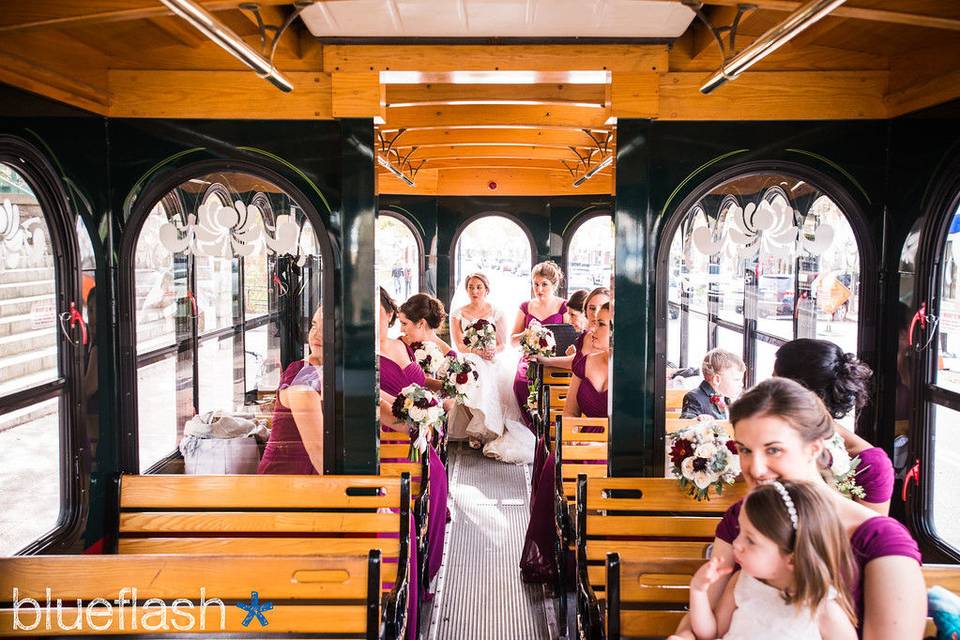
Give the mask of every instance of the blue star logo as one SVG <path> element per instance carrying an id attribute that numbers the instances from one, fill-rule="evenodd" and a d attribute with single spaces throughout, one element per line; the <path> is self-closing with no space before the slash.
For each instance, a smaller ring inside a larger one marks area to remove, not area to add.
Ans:
<path id="1" fill-rule="evenodd" d="M 264 614 L 267 611 L 272 610 L 273 606 L 271 602 L 260 602 L 258 592 L 254 591 L 251 594 L 250 603 L 240 602 L 236 604 L 237 607 L 247 612 L 247 614 L 241 623 L 246 628 L 255 617 L 262 627 L 268 626 L 268 622 Z"/>

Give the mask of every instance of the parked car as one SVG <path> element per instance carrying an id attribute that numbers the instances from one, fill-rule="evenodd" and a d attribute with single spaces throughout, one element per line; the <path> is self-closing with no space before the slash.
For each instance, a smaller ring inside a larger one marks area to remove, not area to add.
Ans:
<path id="1" fill-rule="evenodd" d="M 789 316 L 793 314 L 794 294 L 794 276 L 790 274 L 765 274 L 759 276 L 758 285 L 758 306 L 757 313 L 759 317 L 764 318 L 772 316 Z"/>

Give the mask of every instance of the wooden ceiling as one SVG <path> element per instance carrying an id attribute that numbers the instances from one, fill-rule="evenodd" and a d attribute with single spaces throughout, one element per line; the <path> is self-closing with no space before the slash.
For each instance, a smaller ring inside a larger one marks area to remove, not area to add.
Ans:
<path id="1" fill-rule="evenodd" d="M 381 193 L 462 194 L 524 194 L 613 193 L 615 168 L 609 167 L 576 189 L 569 169 L 588 154 L 595 165 L 606 135 L 613 150 L 618 116 L 675 120 L 765 120 L 889 118 L 960 97 L 960 2 L 941 0 L 851 0 L 738 78 L 705 97 L 697 89 L 720 65 L 721 55 L 713 35 L 698 21 L 671 44 L 344 44 L 319 42 L 297 20 L 279 43 L 274 65 L 295 84 L 292 94 L 281 93 L 167 9 L 157 0 L 35 0 L 6 4 L 0 18 L 0 80 L 110 117 L 155 117 L 285 119 L 375 118 L 385 143 L 393 139 L 393 149 L 420 168 L 413 189 L 379 168 Z M 802 4 L 792 0 L 751 0 L 757 8 L 741 19 L 735 42 L 739 51 Z M 256 16 L 235 0 L 199 0 L 254 48 L 261 47 Z M 536 72 L 532 84 L 463 83 L 462 72 L 513 71 Z M 706 0 L 704 12 L 714 26 L 728 26 L 737 14 L 737 0 Z M 265 22 L 279 25 L 293 9 L 291 1 L 260 0 Z M 380 71 L 419 72 L 412 85 L 381 78 Z M 582 85 L 572 71 L 607 72 Z"/>

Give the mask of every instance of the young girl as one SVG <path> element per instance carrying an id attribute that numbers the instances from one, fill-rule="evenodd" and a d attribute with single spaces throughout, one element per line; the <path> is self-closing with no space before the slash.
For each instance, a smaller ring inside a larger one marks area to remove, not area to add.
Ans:
<path id="1" fill-rule="evenodd" d="M 711 607 L 707 592 L 711 584 L 733 570 L 715 558 L 700 568 L 690 581 L 690 621 L 697 640 L 751 640 L 765 638 L 784 640 L 856 640 L 855 619 L 848 588 L 854 569 L 850 544 L 835 510 L 820 488 L 806 482 L 774 481 L 756 487 L 746 498 L 740 514 L 740 534 L 733 543 L 734 555 L 741 570 L 730 579 L 714 611 Z"/>

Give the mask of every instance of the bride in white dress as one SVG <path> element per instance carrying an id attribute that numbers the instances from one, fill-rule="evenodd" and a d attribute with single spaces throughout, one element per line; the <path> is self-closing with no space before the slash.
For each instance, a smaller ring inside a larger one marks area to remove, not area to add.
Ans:
<path id="1" fill-rule="evenodd" d="M 515 401 L 512 387 L 516 364 L 508 352 L 507 321 L 502 312 L 485 300 L 490 291 L 488 278 L 481 273 L 467 275 L 465 286 L 469 299 L 467 304 L 453 311 L 451 315 L 451 336 L 458 353 L 470 355 L 478 366 L 480 389 L 455 410 L 448 425 L 451 438 L 468 438 L 473 446 L 483 446 L 484 455 L 507 463 L 529 463 L 533 461 L 535 442 L 534 434 L 524 425 Z M 464 331 L 479 318 L 486 320 L 495 326 L 497 339 L 495 348 L 480 350 L 468 347 L 464 342 Z"/>

